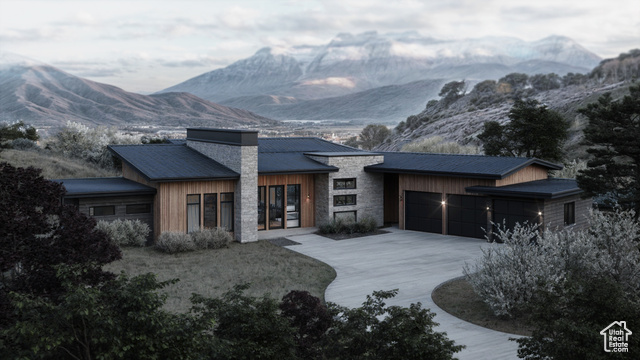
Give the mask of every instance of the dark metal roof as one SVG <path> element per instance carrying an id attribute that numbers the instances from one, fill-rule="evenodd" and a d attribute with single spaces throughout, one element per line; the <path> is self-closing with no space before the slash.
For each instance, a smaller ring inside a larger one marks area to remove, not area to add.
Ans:
<path id="1" fill-rule="evenodd" d="M 502 179 L 532 164 L 540 165 L 551 170 L 560 170 L 562 166 L 545 161 L 533 158 L 509 157 L 501 157 L 474 155 L 440 154 L 393 152 L 383 152 L 385 163 L 367 166 L 365 170 L 371 172 L 380 172 L 446 176 L 463 177 L 489 179 Z"/>
<path id="2" fill-rule="evenodd" d="M 292 153 L 258 153 L 258 171 L 260 175 L 290 174 L 293 173 L 303 174 L 336 172 L 339 170 L 337 167 L 326 165 L 311 159 L 301 153 L 290 152 Z"/>
<path id="3" fill-rule="evenodd" d="M 208 180 L 239 179 L 239 174 L 232 170 L 200 153 L 184 145 L 162 144 L 152 145 L 112 145 L 108 148 L 117 156 L 144 176 L 147 180 L 160 182 L 173 181 Z"/>
<path id="4" fill-rule="evenodd" d="M 280 138 L 258 138 L 258 152 L 261 153 L 297 152 L 301 153 L 306 152 L 360 152 L 361 150 L 357 149 L 318 138 L 310 137 L 284 137 Z"/>
<path id="5" fill-rule="evenodd" d="M 578 187 L 576 180 L 572 179 L 568 179 L 548 178 L 550 179 L 539 180 L 498 187 L 482 186 L 474 186 L 465 188 L 467 192 L 497 196 L 513 196 L 526 198 L 549 199 L 555 199 L 580 194 L 584 191 Z"/>
<path id="6" fill-rule="evenodd" d="M 120 177 L 110 177 L 108 178 L 88 178 L 66 179 L 54 179 L 51 180 L 63 184 L 66 190 L 65 197 L 70 198 L 93 197 L 108 197 L 128 195 L 152 195 L 156 193 L 156 189 L 134 181 Z"/>
<path id="7" fill-rule="evenodd" d="M 358 156 L 369 156 L 384 155 L 381 153 L 376 153 L 363 151 L 360 151 L 356 152 L 306 152 L 303 154 L 307 155 L 325 157 L 337 157 Z"/>

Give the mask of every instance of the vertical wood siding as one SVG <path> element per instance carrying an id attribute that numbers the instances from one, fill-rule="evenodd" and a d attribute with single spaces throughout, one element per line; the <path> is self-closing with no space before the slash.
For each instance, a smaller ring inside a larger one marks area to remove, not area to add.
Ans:
<path id="1" fill-rule="evenodd" d="M 548 169 L 537 165 L 531 165 L 507 177 L 496 182 L 496 186 L 502 186 L 525 182 L 539 180 L 548 179 Z"/>

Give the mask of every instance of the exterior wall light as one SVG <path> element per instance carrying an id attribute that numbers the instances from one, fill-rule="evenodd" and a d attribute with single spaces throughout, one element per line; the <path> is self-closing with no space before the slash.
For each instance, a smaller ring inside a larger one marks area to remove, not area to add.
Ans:
<path id="1" fill-rule="evenodd" d="M 542 212 L 540 210 L 538 213 L 539 216 L 542 216 Z"/>
<path id="2" fill-rule="evenodd" d="M 443 206 L 447 203 L 443 200 L 441 203 Z"/>

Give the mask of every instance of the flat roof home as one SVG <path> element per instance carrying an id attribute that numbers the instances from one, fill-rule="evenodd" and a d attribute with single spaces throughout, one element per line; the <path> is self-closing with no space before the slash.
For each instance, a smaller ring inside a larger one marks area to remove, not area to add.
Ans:
<path id="1" fill-rule="evenodd" d="M 167 144 L 143 145 L 113 145 L 108 148 L 122 161 L 122 178 L 56 180 L 67 187 L 66 201 L 75 204 L 82 211 L 97 218 L 142 218 L 150 224 L 156 237 L 164 231 L 190 232 L 205 227 L 225 227 L 240 242 L 257 241 L 259 231 L 317 226 L 333 219 L 357 220 L 369 216 L 381 226 L 385 223 L 396 223 L 403 229 L 481 238 L 492 231 L 492 223 L 512 226 L 517 222 L 526 222 L 559 228 L 584 226 L 591 201 L 579 198 L 582 192 L 574 180 L 548 178 L 548 172 L 563 167 L 542 160 L 525 158 L 391 152 L 368 152 L 316 138 L 304 137 L 258 138 L 258 131 L 188 128 L 186 139 Z"/>

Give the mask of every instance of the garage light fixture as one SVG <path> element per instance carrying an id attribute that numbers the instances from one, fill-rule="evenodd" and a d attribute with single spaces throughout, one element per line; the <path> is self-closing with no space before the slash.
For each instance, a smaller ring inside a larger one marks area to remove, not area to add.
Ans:
<path id="1" fill-rule="evenodd" d="M 540 210 L 538 213 L 539 216 L 542 216 L 542 212 Z"/>
<path id="2" fill-rule="evenodd" d="M 447 203 L 443 200 L 441 203 L 443 206 Z"/>

